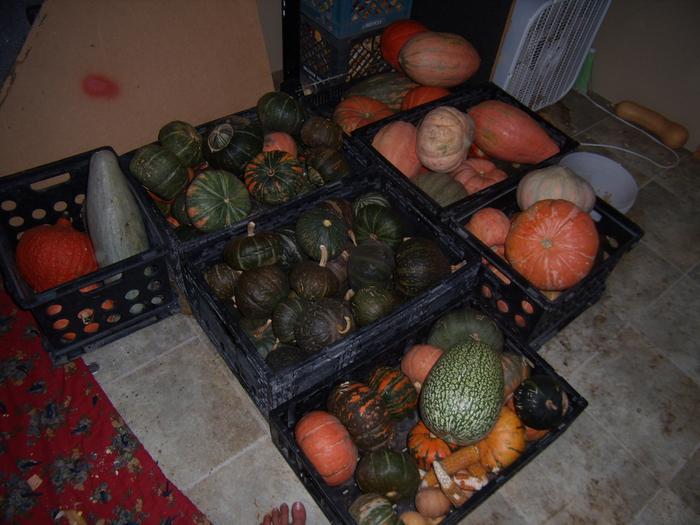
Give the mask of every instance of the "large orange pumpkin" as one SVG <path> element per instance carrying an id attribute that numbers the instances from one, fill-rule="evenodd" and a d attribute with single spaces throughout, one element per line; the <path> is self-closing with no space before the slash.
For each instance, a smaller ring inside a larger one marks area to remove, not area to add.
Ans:
<path id="1" fill-rule="evenodd" d="M 373 147 L 398 169 L 401 173 L 410 178 L 418 175 L 422 167 L 416 153 L 416 148 L 417 130 L 410 122 L 402 121 L 396 121 L 383 126 L 375 136 L 372 142 Z"/>
<path id="2" fill-rule="evenodd" d="M 469 195 L 471 195 L 503 180 L 507 179 L 507 175 L 504 171 L 497 168 L 494 163 L 487 159 L 473 158 L 466 158 L 453 174 L 454 178 L 461 183 Z"/>
<path id="3" fill-rule="evenodd" d="M 534 164 L 541 162 L 559 152 L 559 147 L 540 125 L 524 111 L 514 106 L 498 100 L 488 100 L 471 107 L 467 113 L 473 118 L 476 128 L 474 141 L 481 151 L 490 157 L 511 162 Z"/>
<path id="4" fill-rule="evenodd" d="M 420 105 L 425 104 L 446 96 L 450 94 L 450 91 L 445 88 L 430 86 L 418 86 L 409 90 L 403 98 L 401 106 L 401 110 L 404 111 L 411 109 Z"/>
<path id="5" fill-rule="evenodd" d="M 417 344 L 412 347 L 403 357 L 401 361 L 401 370 L 412 382 L 418 391 L 422 385 L 430 371 L 443 352 L 442 349 L 432 345 L 424 344 Z"/>
<path id="6" fill-rule="evenodd" d="M 17 268 L 23 279 L 37 292 L 41 292 L 65 283 L 97 270 L 98 266 L 90 238 L 87 234 L 74 229 L 70 221 L 61 217 L 54 225 L 43 224 L 29 229 L 24 232 L 17 245 L 15 255 Z"/>
<path id="7" fill-rule="evenodd" d="M 417 156 L 423 165 L 434 172 L 443 173 L 449 173 L 454 170 L 465 160 L 474 135 L 474 128 L 473 121 L 463 112 L 451 106 L 439 106 L 426 114 L 418 127 L 416 147 Z"/>
<path id="8" fill-rule="evenodd" d="M 317 410 L 308 413 L 299 420 L 295 428 L 295 439 L 301 450 L 329 486 L 338 486 L 352 478 L 358 459 L 358 452 L 347 430 L 337 418 L 324 411 Z"/>
<path id="9" fill-rule="evenodd" d="M 424 32 L 415 35 L 403 45 L 399 55 L 399 64 L 407 76 L 416 82 L 427 86 L 454 87 L 464 82 L 476 73 L 480 65 L 480 57 L 475 48 L 462 36 L 450 33 L 430 32 Z"/>
<path id="10" fill-rule="evenodd" d="M 576 284 L 591 271 L 599 246 L 599 237 L 594 223 L 590 216 L 568 200 L 541 200 L 518 215 L 512 224 L 505 245 L 506 257 L 512 266 L 538 289 L 551 290 L 564 290 Z"/>
<path id="11" fill-rule="evenodd" d="M 500 245 L 504 244 L 510 228 L 510 220 L 501 210 L 490 207 L 484 207 L 477 211 L 463 227 L 487 246 Z"/>
<path id="12" fill-rule="evenodd" d="M 341 101 L 336 107 L 333 116 L 333 121 L 337 123 L 346 133 L 350 134 L 356 129 L 387 117 L 394 113 L 387 105 L 380 101 L 366 96 L 357 95 L 349 97 Z"/>
<path id="13" fill-rule="evenodd" d="M 382 32 L 380 48 L 384 60 L 390 64 L 395 70 L 400 70 L 399 57 L 400 50 L 407 41 L 416 34 L 429 31 L 424 24 L 414 20 L 399 20 L 391 24 Z"/>

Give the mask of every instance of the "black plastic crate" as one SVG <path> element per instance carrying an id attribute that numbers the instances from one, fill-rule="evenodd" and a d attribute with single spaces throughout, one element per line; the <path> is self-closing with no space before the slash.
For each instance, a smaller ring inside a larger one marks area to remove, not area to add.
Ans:
<path id="1" fill-rule="evenodd" d="M 482 308 L 504 328 L 520 341 L 528 343 L 534 348 L 538 348 L 589 307 L 597 302 L 604 292 L 606 280 L 624 254 L 633 248 L 644 237 L 642 229 L 599 197 L 591 214 L 599 234 L 600 244 L 598 256 L 590 273 L 576 285 L 564 291 L 554 300 L 549 299 L 488 247 L 469 233 L 463 227 L 475 212 L 486 206 L 499 209 L 510 217 L 519 211 L 516 198 L 517 182 L 512 182 L 491 199 L 482 199 L 477 206 L 465 206 L 456 209 L 452 222 L 457 234 L 478 251 L 485 262 L 492 265 L 500 272 L 499 276 L 482 263 L 475 295 Z"/>
<path id="2" fill-rule="evenodd" d="M 305 75 L 312 81 L 312 86 L 306 86 L 313 91 L 328 85 L 342 83 L 361 78 L 374 74 L 391 70 L 391 66 L 382 58 L 380 47 L 382 29 L 375 30 L 349 37 L 339 38 L 328 32 L 316 22 L 302 14 L 299 21 L 300 57 L 300 66 Z"/>
<path id="3" fill-rule="evenodd" d="M 374 346 L 375 350 L 370 359 L 341 370 L 317 388 L 303 393 L 276 408 L 270 414 L 269 421 L 272 441 L 331 523 L 355 524 L 347 509 L 361 493 L 354 479 L 338 487 L 329 487 L 318 474 L 316 470 L 296 444 L 294 433 L 296 424 L 304 415 L 313 410 L 326 410 L 326 400 L 333 387 L 342 381 L 351 380 L 366 382 L 369 374 L 377 366 L 398 366 L 404 353 L 414 345 L 425 341 L 430 327 L 445 311 L 429 313 L 408 330 L 392 330 L 393 339 L 390 345 Z M 556 373 L 548 363 L 526 346 L 520 344 L 514 339 L 506 337 L 505 349 L 524 356 L 533 367 L 533 374 L 547 375 L 559 383 L 568 396 L 569 408 L 564 420 L 541 439 L 529 444 L 525 452 L 511 465 L 496 475 L 485 487 L 474 493 L 463 506 L 452 510 L 441 523 L 445 525 L 459 523 L 520 470 L 562 435 L 587 406 L 587 401 Z M 391 448 L 398 451 L 405 450 L 407 433 L 417 421 L 417 414 L 400 422 Z M 414 510 L 413 501 L 398 503 L 398 514 L 408 510 Z M 469 303 L 467 299 L 460 302 L 457 306 Z"/>
<path id="4" fill-rule="evenodd" d="M 465 112 L 471 107 L 486 100 L 498 100 L 523 110 L 538 123 L 559 146 L 560 152 L 541 163 L 541 166 L 555 163 L 564 155 L 577 147 L 578 143 L 525 106 L 492 82 L 474 86 L 466 84 L 455 89 L 453 95 L 406 111 L 402 111 L 384 119 L 356 130 L 352 136 L 365 147 L 370 155 L 389 168 L 390 172 L 402 185 L 415 194 L 415 198 L 437 217 L 444 218 L 452 214 L 457 207 L 494 195 L 508 185 L 510 180 L 519 179 L 535 167 L 531 165 L 511 163 L 492 159 L 496 167 L 505 171 L 509 178 L 480 191 L 446 207 L 441 206 L 415 185 L 372 147 L 372 140 L 379 130 L 388 123 L 401 120 L 410 122 L 417 126 L 426 114 L 433 109 L 440 106 L 451 106 Z M 324 101 L 324 109 L 328 103 Z"/>
<path id="5" fill-rule="evenodd" d="M 391 314 L 372 324 L 359 329 L 338 342 L 325 348 L 296 366 L 276 372 L 270 369 L 239 325 L 241 317 L 236 308 L 224 304 L 215 298 L 203 277 L 203 271 L 211 265 L 222 261 L 223 245 L 231 238 L 246 234 L 243 226 L 188 254 L 184 269 L 187 294 L 195 317 L 265 417 L 269 410 L 304 390 L 323 381 L 342 368 L 356 361 L 365 359 L 370 352 L 369 342 L 375 344 L 389 340 L 395 330 L 406 329 L 432 311 L 441 310 L 465 296 L 471 296 L 479 267 L 477 254 L 442 224 L 434 222 L 424 216 L 394 182 L 375 170 L 346 182 L 342 188 L 326 192 L 317 198 L 304 201 L 289 214 L 268 216 L 256 224 L 256 231 L 271 231 L 293 223 L 301 213 L 327 198 L 353 198 L 369 191 L 379 191 L 387 197 L 407 227 L 406 231 L 436 240 L 452 264 L 466 263 L 431 288 L 396 308 Z"/>
<path id="6" fill-rule="evenodd" d="M 20 276 L 15 263 L 15 249 L 20 235 L 28 229 L 41 224 L 54 224 L 60 217 L 69 218 L 76 229 L 84 231 L 82 209 L 86 193 L 90 159 L 96 151 L 112 148 L 104 147 L 3 178 L 0 184 L 0 260 L 7 290 L 20 307 L 31 311 L 41 332 L 45 348 L 56 362 L 76 357 L 92 349 L 124 336 L 157 320 L 167 317 L 178 310 L 177 298 L 170 285 L 166 260 L 168 245 L 135 181 L 125 172 L 127 181 L 139 205 L 151 246 L 146 251 L 44 292 L 35 293 Z"/>
<path id="7" fill-rule="evenodd" d="M 361 1 L 353 0 L 301 0 L 301 9 L 304 14 L 319 24 L 327 31 L 338 38 L 346 38 L 356 36 L 367 31 L 382 28 L 397 20 L 409 18 L 411 13 L 412 0 Z"/>

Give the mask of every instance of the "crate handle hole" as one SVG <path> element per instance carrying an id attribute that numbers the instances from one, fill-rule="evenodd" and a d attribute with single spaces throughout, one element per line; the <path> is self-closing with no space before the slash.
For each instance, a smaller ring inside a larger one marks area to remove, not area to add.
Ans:
<path id="1" fill-rule="evenodd" d="M 532 304 L 528 301 L 526 300 L 522 300 L 521 303 L 521 307 L 523 312 L 531 316 L 534 312 L 534 308 Z"/>
<path id="2" fill-rule="evenodd" d="M 518 314 L 517 313 L 514 317 L 515 323 L 518 327 L 523 328 L 525 328 L 527 325 L 526 321 L 524 317 Z"/>
<path id="3" fill-rule="evenodd" d="M 64 173 L 35 182 L 30 184 L 30 188 L 34 191 L 44 191 L 55 186 L 63 184 L 71 180 L 71 176 L 69 173 Z"/>
<path id="4" fill-rule="evenodd" d="M 484 298 L 489 299 L 493 297 L 493 293 L 490 287 L 486 285 L 482 285 L 481 289 L 481 293 Z"/>
<path id="5" fill-rule="evenodd" d="M 508 313 L 510 309 L 510 308 L 507 302 L 502 299 L 498 299 L 496 303 L 498 310 L 503 313 Z"/>

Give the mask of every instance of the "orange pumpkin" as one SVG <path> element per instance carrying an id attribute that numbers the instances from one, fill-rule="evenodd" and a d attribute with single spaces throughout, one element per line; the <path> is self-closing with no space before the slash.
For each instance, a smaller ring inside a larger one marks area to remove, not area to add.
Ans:
<path id="1" fill-rule="evenodd" d="M 484 207 L 477 211 L 463 227 L 487 246 L 504 244 L 511 224 L 509 218 L 501 210 L 490 207 Z"/>
<path id="2" fill-rule="evenodd" d="M 472 143 L 468 154 L 468 158 L 477 158 L 488 159 L 488 156 L 475 144 L 477 143 Z"/>
<path id="3" fill-rule="evenodd" d="M 464 187 L 469 195 L 470 195 L 508 178 L 504 171 L 497 168 L 494 163 L 486 159 L 472 158 L 468 158 L 461 164 L 453 174 L 454 178 L 460 182 Z"/>
<path id="4" fill-rule="evenodd" d="M 400 71 L 399 54 L 401 49 L 407 41 L 415 35 L 419 33 L 428 31 L 428 28 L 423 24 L 414 20 L 399 20 L 386 27 L 381 36 L 380 50 L 383 58 L 387 62 L 395 69 Z"/>
<path id="5" fill-rule="evenodd" d="M 599 237 L 594 223 L 590 216 L 571 202 L 564 200 L 542 200 L 520 213 L 512 224 L 505 244 L 506 256 L 512 266 L 538 289 L 549 290 L 564 290 L 576 284 L 591 271 L 599 246 Z"/>
<path id="6" fill-rule="evenodd" d="M 29 229 L 24 232 L 17 245 L 15 255 L 17 268 L 22 278 L 37 292 L 42 292 L 78 278 L 97 270 L 98 266 L 90 238 L 87 234 L 74 229 L 70 221 L 64 218 L 59 218 L 55 225 L 43 224 Z"/>
<path id="7" fill-rule="evenodd" d="M 413 124 L 403 121 L 395 121 L 384 126 L 380 129 L 373 139 L 372 143 L 373 147 L 398 169 L 402 174 L 409 178 L 416 177 L 421 170 L 421 164 L 416 153 L 416 145 L 417 131 Z"/>
<path id="8" fill-rule="evenodd" d="M 427 375 L 436 362 L 443 353 L 442 349 L 428 344 L 419 344 L 413 346 L 403 357 L 401 361 L 401 370 L 412 382 L 418 391 L 427 376 Z"/>
<path id="9" fill-rule="evenodd" d="M 358 452 L 347 430 L 337 418 L 326 412 L 318 410 L 307 413 L 299 420 L 295 428 L 295 439 L 300 449 L 329 486 L 339 486 L 353 477 L 358 458 Z"/>
<path id="10" fill-rule="evenodd" d="M 283 151 L 289 153 L 293 157 L 297 158 L 297 144 L 293 137 L 287 133 L 276 131 L 268 133 L 264 136 L 263 151 Z"/>
<path id="11" fill-rule="evenodd" d="M 488 470 L 493 471 L 497 469 L 501 470 L 512 464 L 526 450 L 525 427 L 514 411 L 507 406 L 503 406 L 495 425 L 487 436 L 476 444 L 479 454 L 479 462 Z"/>
<path id="12" fill-rule="evenodd" d="M 435 460 L 441 460 L 450 455 L 459 446 L 450 444 L 432 434 L 422 421 L 419 421 L 410 431 L 407 438 L 407 446 L 409 451 L 413 456 L 419 468 L 428 471 Z"/>
<path id="13" fill-rule="evenodd" d="M 358 95 L 349 97 L 341 101 L 336 107 L 333 116 L 333 121 L 337 123 L 346 133 L 350 134 L 356 129 L 387 117 L 393 114 L 392 110 L 384 103 L 378 100 L 365 96 Z"/>
<path id="14" fill-rule="evenodd" d="M 403 98 L 401 106 L 401 110 L 404 111 L 411 109 L 420 105 L 425 104 L 446 96 L 450 94 L 450 91 L 445 88 L 430 86 L 418 86 L 409 90 Z"/>
<path id="15" fill-rule="evenodd" d="M 418 127 L 416 150 L 419 159 L 423 165 L 434 172 L 443 173 L 449 173 L 454 170 L 465 160 L 474 135 L 474 128 L 473 123 L 467 114 L 451 106 L 439 106 L 426 114 Z"/>
<path id="16" fill-rule="evenodd" d="M 415 35 L 403 45 L 399 54 L 399 65 L 409 78 L 422 85 L 443 87 L 447 88 L 456 86 L 464 82 L 476 73 L 480 65 L 480 58 L 478 53 L 471 43 L 461 36 L 453 33 L 425 32 Z"/>

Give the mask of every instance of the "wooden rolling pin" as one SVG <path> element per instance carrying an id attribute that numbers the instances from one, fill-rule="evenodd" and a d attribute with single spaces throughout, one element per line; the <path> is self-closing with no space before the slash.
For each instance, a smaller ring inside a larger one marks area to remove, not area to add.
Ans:
<path id="1" fill-rule="evenodd" d="M 617 116 L 638 126 L 657 136 L 661 141 L 665 145 L 672 149 L 677 149 L 681 148 L 686 144 L 689 134 L 687 129 L 683 126 L 675 122 L 669 120 L 660 114 L 652 110 L 631 101 L 622 101 L 615 105 L 615 112 Z"/>

